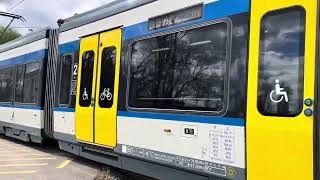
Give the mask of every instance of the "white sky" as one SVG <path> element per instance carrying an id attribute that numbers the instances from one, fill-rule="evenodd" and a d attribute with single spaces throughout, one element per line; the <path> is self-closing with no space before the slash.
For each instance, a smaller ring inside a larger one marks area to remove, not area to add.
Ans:
<path id="1" fill-rule="evenodd" d="M 11 26 L 17 30 L 23 35 L 24 35 L 30 31 L 27 29 L 35 29 L 48 26 L 56 26 L 57 19 L 65 18 L 69 17 L 77 13 L 81 13 L 95 8 L 103 5 L 114 0 L 24 0 L 24 1 L 9 12 L 23 16 L 27 21 L 24 23 L 16 19 Z M 17 4 L 23 0 L 0 0 L 0 11 L 6 12 Z M 0 25 L 5 26 L 10 22 L 11 18 L 5 18 L 0 16 Z"/>

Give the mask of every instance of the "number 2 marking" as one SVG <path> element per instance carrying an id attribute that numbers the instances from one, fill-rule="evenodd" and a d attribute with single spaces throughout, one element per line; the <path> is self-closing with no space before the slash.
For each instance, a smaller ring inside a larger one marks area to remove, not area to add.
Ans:
<path id="1" fill-rule="evenodd" d="M 73 75 L 77 75 L 78 69 L 78 68 L 77 64 L 74 64 L 73 67 Z"/>

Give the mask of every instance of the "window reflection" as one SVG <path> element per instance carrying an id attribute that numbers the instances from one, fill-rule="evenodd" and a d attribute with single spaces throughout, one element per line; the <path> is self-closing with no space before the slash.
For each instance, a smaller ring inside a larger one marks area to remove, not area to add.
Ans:
<path id="1" fill-rule="evenodd" d="M 224 107 L 226 62 L 227 42 L 227 24 L 223 23 L 213 25 L 187 31 L 170 34 L 149 39 L 136 42 L 133 46 L 131 63 L 130 68 L 130 88 L 129 103 L 130 107 L 145 108 L 174 109 L 189 110 L 212 111 L 222 111 Z"/>
<path id="2" fill-rule="evenodd" d="M 72 60 L 73 56 L 69 54 L 70 55 L 64 55 L 62 58 L 61 65 L 61 69 L 60 88 L 60 105 L 68 105 L 70 100 L 70 88 L 71 84 L 70 81 L 72 70 Z"/>
<path id="3" fill-rule="evenodd" d="M 4 69 L 0 70 L 0 102 L 11 102 L 13 86 L 14 79 L 13 78 L 13 69 L 11 68 L 9 69 Z"/>
<path id="4" fill-rule="evenodd" d="M 30 63 L 26 65 L 26 69 L 24 78 L 23 95 L 23 102 L 26 103 L 36 103 L 38 98 L 39 92 L 39 78 L 40 66 L 39 62 L 34 62 L 36 63 Z"/>
<path id="5" fill-rule="evenodd" d="M 100 82 L 99 99 L 99 106 L 103 108 L 111 108 L 113 104 L 114 92 L 115 73 L 116 69 L 116 47 L 108 47 L 103 49 L 102 53 L 101 66 Z"/>
<path id="6" fill-rule="evenodd" d="M 303 83 L 305 32 L 305 11 L 301 8 L 296 7 L 267 14 L 261 21 L 261 32 L 259 66 L 258 104 L 258 108 L 261 113 L 265 115 L 292 116 L 299 114 L 301 112 L 303 103 Z"/>
<path id="7" fill-rule="evenodd" d="M 91 103 L 92 89 L 93 76 L 94 62 L 94 52 L 92 51 L 87 51 L 83 53 L 82 58 L 81 80 L 80 85 L 80 97 L 79 102 L 80 106 L 87 107 L 89 107 Z"/>

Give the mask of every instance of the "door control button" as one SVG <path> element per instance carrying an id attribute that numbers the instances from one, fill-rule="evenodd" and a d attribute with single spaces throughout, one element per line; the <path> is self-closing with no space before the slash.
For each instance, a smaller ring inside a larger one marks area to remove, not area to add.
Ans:
<path id="1" fill-rule="evenodd" d="M 307 100 L 306 98 L 304 102 L 306 106 L 312 106 L 313 102 L 311 98 L 308 98 Z"/>
<path id="2" fill-rule="evenodd" d="M 307 116 L 312 116 L 313 112 L 312 109 L 308 108 L 309 109 L 305 109 L 304 114 Z"/>

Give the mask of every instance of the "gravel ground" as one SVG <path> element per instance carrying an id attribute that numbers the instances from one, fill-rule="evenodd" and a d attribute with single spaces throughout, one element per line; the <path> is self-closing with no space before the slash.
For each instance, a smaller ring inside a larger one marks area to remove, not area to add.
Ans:
<path id="1" fill-rule="evenodd" d="M 113 168 L 105 168 L 100 171 L 99 171 L 97 175 L 94 179 L 95 180 L 156 180 L 154 179 L 140 175 L 128 172 Z"/>

